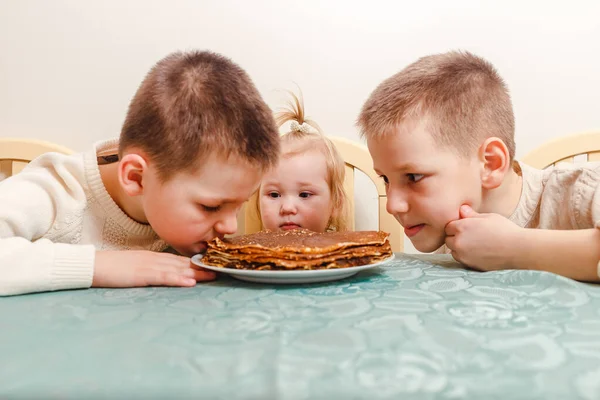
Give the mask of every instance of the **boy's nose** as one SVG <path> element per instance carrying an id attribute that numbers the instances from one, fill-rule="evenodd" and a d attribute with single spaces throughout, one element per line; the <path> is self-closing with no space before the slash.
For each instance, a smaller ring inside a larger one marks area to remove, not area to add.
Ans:
<path id="1" fill-rule="evenodd" d="M 231 235 L 237 233 L 237 215 L 234 213 L 230 213 L 216 224 L 215 225 L 215 230 L 218 234 L 227 235 Z"/>
<path id="2" fill-rule="evenodd" d="M 389 190 L 387 195 L 386 210 L 389 214 L 394 215 L 405 213 L 409 211 L 409 204 L 407 199 L 405 195 L 398 190 Z"/>

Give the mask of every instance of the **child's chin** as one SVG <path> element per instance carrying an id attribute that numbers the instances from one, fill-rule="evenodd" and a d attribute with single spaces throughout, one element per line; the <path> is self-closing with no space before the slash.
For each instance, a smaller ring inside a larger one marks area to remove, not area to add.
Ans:
<path id="1" fill-rule="evenodd" d="M 417 240 L 413 241 L 411 240 L 412 243 L 416 250 L 417 250 L 422 253 L 429 253 L 433 252 L 437 250 L 443 245 L 444 245 L 444 241 L 439 242 L 441 241 L 425 240 Z"/>
<path id="2" fill-rule="evenodd" d="M 203 241 L 203 243 L 200 243 L 188 246 L 182 246 L 172 247 L 176 252 L 178 254 L 187 257 L 191 257 L 197 254 L 205 253 L 206 249 L 206 245 Z"/>

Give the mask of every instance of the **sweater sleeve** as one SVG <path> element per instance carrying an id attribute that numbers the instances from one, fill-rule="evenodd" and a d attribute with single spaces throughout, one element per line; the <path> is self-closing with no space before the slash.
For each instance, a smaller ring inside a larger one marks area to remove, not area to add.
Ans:
<path id="1" fill-rule="evenodd" d="M 85 193 L 82 186 L 82 174 L 78 172 L 77 158 L 55 154 L 41 157 L 16 175 L 0 182 L 0 295 L 12 295 L 33 292 L 90 287 L 92 282 L 95 253 L 95 247 L 91 245 L 60 243 L 60 239 L 51 240 L 47 237 L 60 238 L 77 224 L 82 224 L 81 220 L 72 221 L 70 216 L 78 214 L 72 210 L 80 208 L 85 200 Z"/>
<path id="2" fill-rule="evenodd" d="M 78 245 L 54 243 L 46 239 L 41 239 L 33 243 L 24 238 L 13 237 L 0 239 L 0 296 L 12 295 L 35 292 L 70 289 L 90 287 L 92 282 L 95 250 L 94 245 Z"/>
<path id="3" fill-rule="evenodd" d="M 593 168 L 583 181 L 581 185 L 582 189 L 578 190 L 575 194 L 579 197 L 575 201 L 581 200 L 586 205 L 590 204 L 582 210 L 580 210 L 580 214 L 586 217 L 589 216 L 596 229 L 600 229 L 600 163 L 597 167 Z M 600 259 L 597 265 L 597 276 L 600 277 Z M 589 207 L 589 210 L 584 209 Z"/>
<path id="4" fill-rule="evenodd" d="M 594 207 L 599 208 L 600 208 L 600 195 L 597 195 L 595 198 L 595 202 L 597 202 Z M 596 272 L 598 277 L 600 278 L 600 260 L 599 260 L 597 265 L 597 269 Z M 600 229 L 600 219 L 597 219 L 595 223 L 595 227 L 596 229 Z"/>

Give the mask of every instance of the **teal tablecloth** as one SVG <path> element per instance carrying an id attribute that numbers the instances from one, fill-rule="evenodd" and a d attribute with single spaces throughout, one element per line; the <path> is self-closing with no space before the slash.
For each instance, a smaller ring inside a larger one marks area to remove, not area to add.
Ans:
<path id="1" fill-rule="evenodd" d="M 0 399 L 94 399 L 98 398 L 151 399 L 476 399 L 600 399 L 600 286 L 574 282 L 551 274 L 528 271 L 509 271 L 482 273 L 443 267 L 450 259 L 438 256 L 400 256 L 391 265 L 338 282 L 292 287 L 258 285 L 225 278 L 189 289 L 157 288 L 122 290 L 85 290 L 0 298 Z"/>

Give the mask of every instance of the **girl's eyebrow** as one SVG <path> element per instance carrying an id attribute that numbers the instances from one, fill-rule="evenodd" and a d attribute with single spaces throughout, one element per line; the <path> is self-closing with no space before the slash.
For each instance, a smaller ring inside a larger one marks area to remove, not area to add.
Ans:
<path id="1" fill-rule="evenodd" d="M 302 187 L 315 187 L 314 183 L 312 182 L 298 182 L 298 185 Z"/>
<path id="2" fill-rule="evenodd" d="M 280 186 L 278 181 L 264 181 L 260 186 L 261 189 L 265 187 L 276 187 Z"/>

